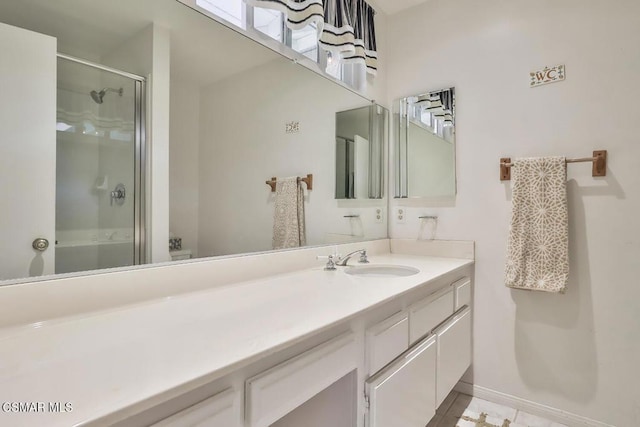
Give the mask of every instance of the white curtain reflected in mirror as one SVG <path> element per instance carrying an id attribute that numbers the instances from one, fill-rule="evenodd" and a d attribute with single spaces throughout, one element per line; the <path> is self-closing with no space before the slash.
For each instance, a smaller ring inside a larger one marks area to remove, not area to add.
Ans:
<path id="1" fill-rule="evenodd" d="M 399 99 L 394 105 L 395 131 L 396 140 L 394 153 L 395 157 L 395 198 L 402 198 L 452 199 L 456 193 L 455 160 L 455 88 L 448 88 Z"/>

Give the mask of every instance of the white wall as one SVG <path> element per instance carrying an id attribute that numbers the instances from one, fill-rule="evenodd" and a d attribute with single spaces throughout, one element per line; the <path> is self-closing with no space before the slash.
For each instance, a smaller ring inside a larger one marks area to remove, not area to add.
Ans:
<path id="1" fill-rule="evenodd" d="M 148 262 L 162 262 L 170 260 L 168 244 L 169 234 L 169 136 L 170 108 L 170 31 L 154 23 L 153 28 L 153 55 L 151 85 L 149 92 L 152 109 L 147 129 L 151 134 L 151 147 L 147 150 L 150 157 L 151 170 L 147 172 L 147 176 L 150 180 L 151 198 L 147 203 L 151 210 L 146 219 L 152 223 L 146 227 L 151 233 L 151 257 L 147 253 Z"/>
<path id="2" fill-rule="evenodd" d="M 386 223 L 375 223 L 375 211 L 374 207 L 340 208 L 334 198 L 335 162 L 335 115 L 337 111 L 368 105 L 366 100 L 311 72 L 288 61 L 279 59 L 212 85 L 202 91 L 200 111 L 201 127 L 200 165 L 199 256 L 205 256 L 271 249 L 274 197 L 265 181 L 274 176 L 284 177 L 314 175 L 313 191 L 307 193 L 305 207 L 308 244 L 319 244 L 327 241 L 327 233 L 350 234 L 351 230 L 350 221 L 342 216 L 348 213 L 360 213 L 365 235 L 370 238 L 386 236 Z M 292 121 L 300 121 L 300 133 L 285 134 L 285 124 Z"/>
<path id="3" fill-rule="evenodd" d="M 637 285 L 640 272 L 640 224 L 639 119 L 640 76 L 640 3 L 633 0 L 605 1 L 456 1 L 433 0 L 389 18 L 388 99 L 455 85 L 457 100 L 457 144 L 458 194 L 456 208 L 410 208 L 407 224 L 391 224 L 392 237 L 417 237 L 419 213 L 427 212 L 439 214 L 438 239 L 474 239 L 477 243 L 475 305 L 475 348 L 473 370 L 467 379 L 475 384 L 619 426 L 640 425 L 640 389 L 637 381 L 640 356 L 640 289 Z M 589 156 L 594 149 L 609 150 L 608 177 L 592 179 L 589 164 L 573 164 L 568 167 L 568 196 L 570 215 L 570 279 L 565 296 L 506 289 L 503 282 L 504 259 L 511 204 L 509 183 L 499 182 L 499 157 L 562 155 L 573 157 Z M 529 71 L 558 64 L 566 64 L 567 81 L 529 89 Z"/>
<path id="4" fill-rule="evenodd" d="M 170 196 L 169 230 L 174 236 L 182 238 L 182 249 L 191 249 L 193 257 L 197 257 L 198 241 L 199 178 L 198 166 L 200 125 L 200 91 L 198 85 L 172 76 L 171 81 L 171 106 L 170 127 L 169 198 Z"/>

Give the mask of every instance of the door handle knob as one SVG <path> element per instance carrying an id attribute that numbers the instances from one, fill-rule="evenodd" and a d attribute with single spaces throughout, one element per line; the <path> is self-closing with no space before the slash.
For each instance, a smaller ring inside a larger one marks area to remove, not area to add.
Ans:
<path id="1" fill-rule="evenodd" d="M 41 252 L 45 251 L 48 247 L 49 246 L 49 242 L 47 239 L 43 238 L 36 238 L 32 243 L 32 248 L 36 250 Z"/>

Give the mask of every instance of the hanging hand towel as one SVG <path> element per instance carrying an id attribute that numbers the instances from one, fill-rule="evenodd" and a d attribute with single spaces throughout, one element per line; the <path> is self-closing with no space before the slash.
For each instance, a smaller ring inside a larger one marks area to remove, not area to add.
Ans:
<path id="1" fill-rule="evenodd" d="M 275 209 L 274 215 L 273 238 L 273 249 L 278 249 L 298 247 L 306 244 L 304 213 L 304 191 L 300 183 L 298 183 L 297 177 L 291 177 L 289 178 L 278 178 L 276 182 Z"/>
<path id="2" fill-rule="evenodd" d="M 512 167 L 513 181 L 513 209 L 508 244 L 505 283 L 507 287 L 550 292 L 565 292 L 569 269 L 568 254 L 568 215 L 566 191 L 566 163 L 564 157 L 516 159 Z"/>

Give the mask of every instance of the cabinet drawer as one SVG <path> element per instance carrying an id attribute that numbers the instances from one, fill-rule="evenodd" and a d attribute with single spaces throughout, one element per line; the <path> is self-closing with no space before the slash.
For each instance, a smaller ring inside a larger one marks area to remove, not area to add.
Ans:
<path id="1" fill-rule="evenodd" d="M 468 307 L 444 324 L 436 331 L 437 339 L 437 394 L 436 406 L 440 405 L 471 364 L 471 335 L 472 331 L 471 322 L 471 311 Z"/>
<path id="2" fill-rule="evenodd" d="M 454 299 L 452 287 L 447 288 L 432 295 L 410 306 L 409 311 L 410 345 L 426 335 L 453 313 Z"/>
<path id="3" fill-rule="evenodd" d="M 239 394 L 231 389 L 227 390 L 217 394 L 172 416 L 153 425 L 153 427 L 227 427 L 240 426 L 239 401 Z"/>
<path id="4" fill-rule="evenodd" d="M 366 418 L 366 427 L 388 427 L 392 426 L 413 427 L 424 427 L 435 414 L 436 372 L 436 336 L 425 339 L 374 376 L 365 383 L 365 391 L 369 404 L 369 408 Z"/>
<path id="5" fill-rule="evenodd" d="M 355 337 L 354 333 L 348 333 L 320 345 L 294 358 L 280 364 L 246 381 L 246 405 L 245 409 L 246 425 L 252 427 L 267 427 L 338 380 L 358 367 L 358 355 Z"/>
<path id="6" fill-rule="evenodd" d="M 471 282 L 469 278 L 464 278 L 454 283 L 455 301 L 455 310 L 461 309 L 464 305 L 471 306 Z"/>
<path id="7" fill-rule="evenodd" d="M 376 372 L 402 353 L 408 349 L 409 335 L 409 325 L 408 314 L 405 312 L 400 312 L 367 329 L 366 332 L 366 355 L 367 373 L 372 374 Z"/>

